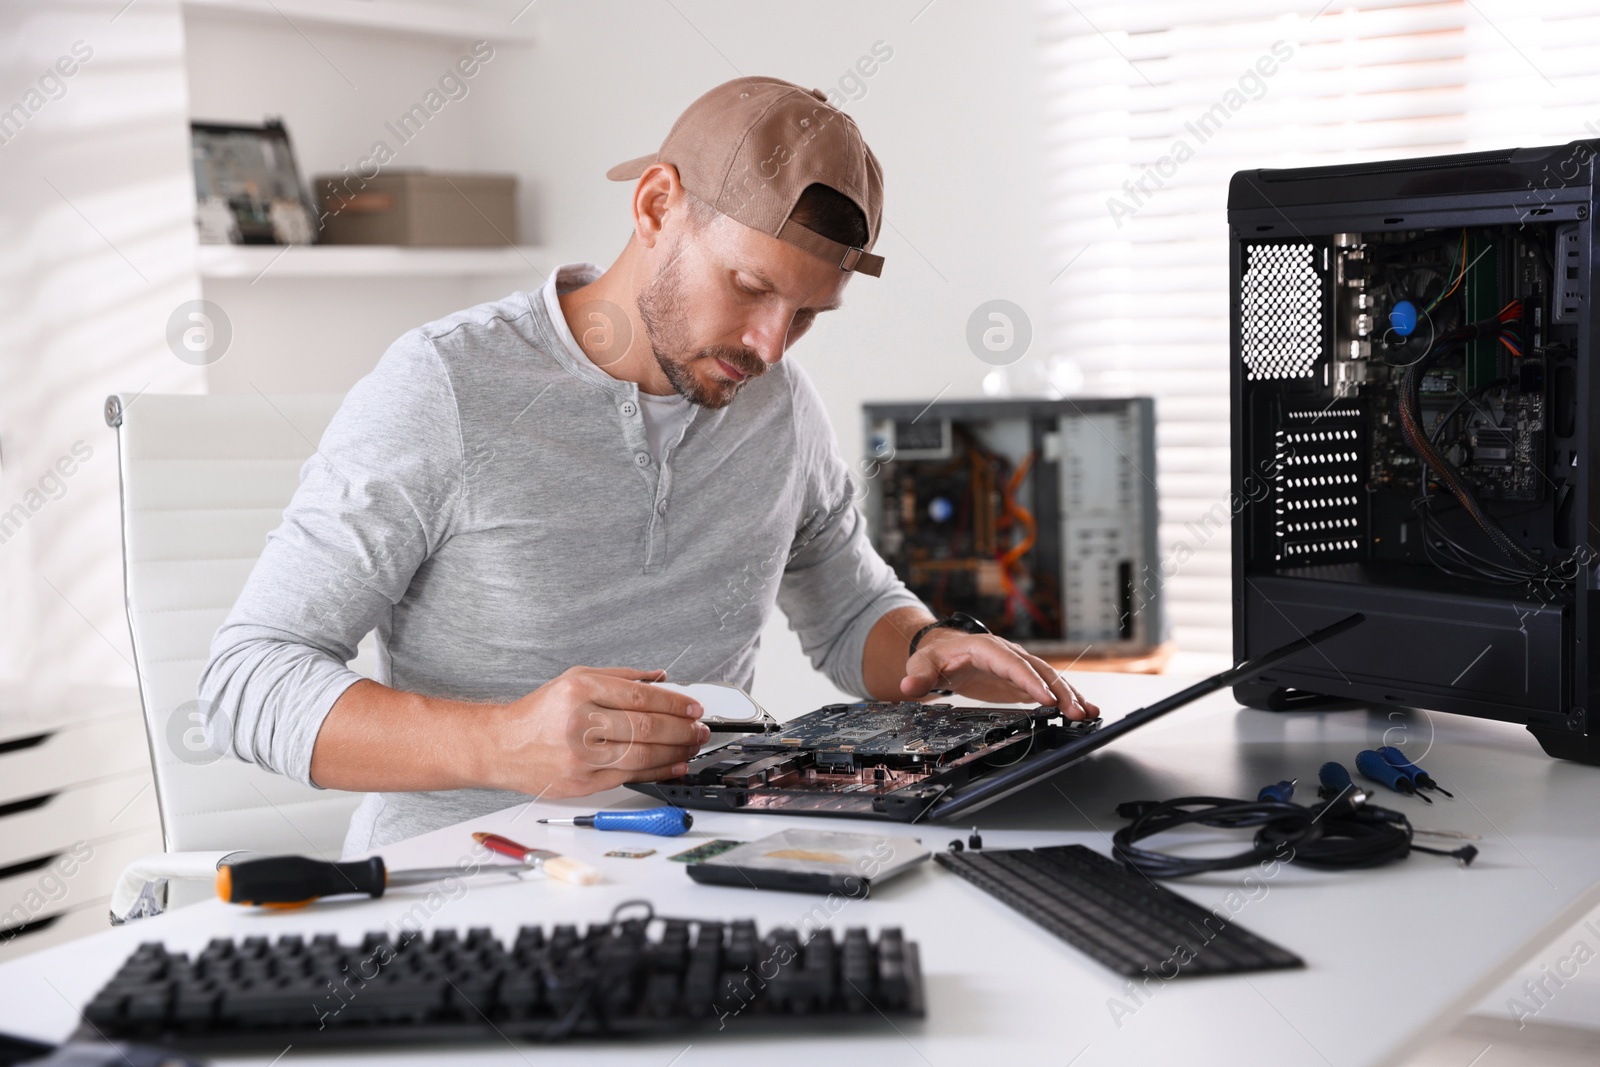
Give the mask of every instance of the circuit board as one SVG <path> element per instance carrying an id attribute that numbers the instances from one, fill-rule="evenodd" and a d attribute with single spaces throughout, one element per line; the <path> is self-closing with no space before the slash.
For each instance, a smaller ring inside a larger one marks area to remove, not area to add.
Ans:
<path id="1" fill-rule="evenodd" d="M 879 550 L 908 586 L 942 615 L 959 610 L 990 621 L 1002 634 L 1019 639 L 1060 638 L 1062 625 L 1054 553 L 1037 554 L 1037 502 L 1022 502 L 1037 493 L 1028 477 L 1035 455 L 1026 452 L 1020 464 L 1007 454 L 984 445 L 970 428 L 945 422 L 946 450 L 905 448 L 909 424 L 896 430 L 897 458 L 884 466 L 879 524 Z M 1020 596 L 1032 595 L 1038 585 L 1032 611 L 1017 612 Z M 1024 534 L 1024 522 L 1034 525 L 1034 534 Z M 934 443 L 911 438 L 912 445 Z"/>
<path id="2" fill-rule="evenodd" d="M 1539 501 L 1546 491 L 1545 297 L 1550 277 L 1539 247 L 1525 234 L 1482 229 L 1461 235 L 1458 244 L 1449 232 L 1421 237 L 1411 234 L 1374 236 L 1362 245 L 1337 249 L 1336 373 L 1346 385 L 1343 396 L 1361 395 L 1372 414 L 1370 476 L 1372 487 L 1416 497 L 1423 464 L 1405 438 L 1397 415 L 1399 374 L 1441 335 L 1468 320 L 1487 316 L 1511 299 L 1523 301 L 1522 331 L 1531 344 L 1513 354 L 1490 340 L 1474 341 L 1429 369 L 1420 381 L 1419 398 L 1423 428 L 1478 496 L 1486 500 Z M 1408 295 L 1423 315 L 1403 337 L 1383 320 L 1394 304 Z M 1426 294 L 1444 294 L 1461 257 L 1470 265 L 1460 270 L 1455 301 L 1444 301 L 1429 312 Z"/>
<path id="3" fill-rule="evenodd" d="M 811 814 L 861 815 L 875 813 L 910 819 L 947 792 L 1000 767 L 1012 766 L 1033 753 L 1050 749 L 1098 729 L 1099 720 L 1064 721 L 1057 708 L 989 708 L 903 702 L 863 702 L 830 705 L 791 721 L 772 733 L 743 738 L 695 757 L 682 778 L 633 786 L 671 803 L 737 809 L 781 808 Z"/>
<path id="4" fill-rule="evenodd" d="M 736 848 L 745 843 L 738 840 L 718 838 L 667 857 L 669 861 L 690 864 L 703 862 Z"/>
<path id="5" fill-rule="evenodd" d="M 831 705 L 786 723 L 778 734 L 744 742 L 746 748 L 797 747 L 852 755 L 858 762 L 881 758 L 898 763 L 912 760 L 940 762 L 982 746 L 994 744 L 1057 713 L 1052 709 L 1037 711 L 990 708 L 959 708 L 943 704 L 926 705 L 914 702 L 873 702 L 847 705 Z"/>
<path id="6" fill-rule="evenodd" d="M 1547 483 L 1541 469 L 1544 452 L 1545 402 L 1541 394 L 1496 394 L 1464 409 L 1432 399 L 1443 395 L 1455 400 L 1455 395 L 1423 392 L 1424 430 L 1437 439 L 1455 442 L 1444 452 L 1478 493 L 1486 499 L 1539 500 Z M 1421 464 L 1404 439 L 1397 420 L 1386 407 L 1380 411 L 1374 427 L 1374 485 L 1410 492 L 1417 488 Z"/>

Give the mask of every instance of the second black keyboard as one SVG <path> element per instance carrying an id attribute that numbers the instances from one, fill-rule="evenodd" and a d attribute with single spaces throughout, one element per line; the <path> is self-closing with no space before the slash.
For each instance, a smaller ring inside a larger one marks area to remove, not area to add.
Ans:
<path id="1" fill-rule="evenodd" d="M 874 941 L 862 927 L 846 930 L 841 940 L 825 927 L 803 940 L 793 928 L 775 928 L 762 938 L 753 923 L 637 918 L 588 926 L 523 927 L 509 946 L 485 928 L 440 931 L 397 942 L 385 933 L 369 934 L 359 946 L 341 943 L 335 936 L 215 939 L 193 958 L 153 942 L 142 944 L 84 1010 L 87 1033 L 189 1050 L 278 1050 L 285 1046 L 525 1040 L 644 1035 L 720 1020 L 729 1028 L 779 1016 L 855 1017 L 881 1025 L 881 1015 L 916 1018 L 924 1015 L 924 991 L 917 947 L 894 928 L 883 929 Z"/>
<path id="2" fill-rule="evenodd" d="M 1299 957 L 1211 911 L 1082 845 L 1016 850 L 976 850 L 936 853 L 935 860 L 1116 972 L 1134 976 L 1148 974 L 1164 978 L 1304 967 Z"/>

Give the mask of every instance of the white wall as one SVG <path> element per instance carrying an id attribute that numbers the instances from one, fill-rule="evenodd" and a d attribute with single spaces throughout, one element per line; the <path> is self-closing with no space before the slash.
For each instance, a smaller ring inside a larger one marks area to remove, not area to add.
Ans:
<path id="1" fill-rule="evenodd" d="M 172 0 L 147 0 L 124 10 L 126 0 L 76 0 L 72 4 L 0 4 L 0 109 L 22 101 L 61 56 L 88 52 L 57 98 L 35 97 L 41 105 L 0 149 L 0 511 L 22 525 L 0 528 L 0 683 L 134 683 L 122 600 L 115 439 L 100 415 L 104 397 L 114 391 L 196 392 L 202 383 L 197 371 L 175 358 L 165 345 L 166 319 L 178 304 L 199 295 L 192 257 L 192 190 L 187 167 L 186 104 L 177 16 Z M 51 469 L 65 457 L 70 474 L 57 483 Z"/>
<path id="2" fill-rule="evenodd" d="M 590 259 L 605 265 L 618 252 L 629 231 L 626 184 L 605 181 L 607 167 L 656 148 L 679 112 L 705 89 L 736 76 L 763 73 L 827 90 L 881 39 L 894 53 L 865 84 L 865 96 L 847 105 L 885 169 L 885 232 L 876 249 L 887 258 L 883 278 L 857 277 L 849 286 L 846 309 L 823 318 L 792 355 L 816 379 L 849 454 L 858 455 L 862 400 L 978 395 L 986 366 L 965 345 L 966 318 L 977 304 L 998 296 L 1038 308 L 1051 274 L 1041 248 L 1042 177 L 1035 118 L 1031 5 L 822 0 L 780 8 L 721 0 L 674 0 L 673 5 L 553 0 L 529 10 L 540 30 L 537 46 L 508 60 L 517 66 L 513 93 L 484 99 L 477 115 L 499 133 L 485 148 L 484 164 L 523 174 L 541 238 L 553 260 Z"/>

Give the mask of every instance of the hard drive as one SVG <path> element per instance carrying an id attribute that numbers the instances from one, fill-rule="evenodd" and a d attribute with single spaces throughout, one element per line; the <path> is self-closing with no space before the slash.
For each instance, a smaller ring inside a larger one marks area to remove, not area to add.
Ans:
<path id="1" fill-rule="evenodd" d="M 687 867 L 690 878 L 702 883 L 823 894 L 837 894 L 854 898 L 867 897 L 873 887 L 927 860 L 932 853 L 913 838 L 802 829 L 787 829 Z"/>

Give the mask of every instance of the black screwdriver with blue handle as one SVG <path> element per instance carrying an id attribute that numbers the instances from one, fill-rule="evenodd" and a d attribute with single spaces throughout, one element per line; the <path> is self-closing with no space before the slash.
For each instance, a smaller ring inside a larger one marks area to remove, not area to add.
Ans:
<path id="1" fill-rule="evenodd" d="M 1283 780 L 1276 783 L 1262 787 L 1258 792 L 1257 799 L 1258 803 L 1273 801 L 1286 804 L 1291 802 L 1298 779 L 1293 780 Z"/>
<path id="2" fill-rule="evenodd" d="M 1357 770 L 1365 777 L 1385 785 L 1394 791 L 1403 795 L 1417 797 L 1428 803 L 1433 803 L 1432 799 L 1421 792 L 1408 774 L 1392 764 L 1375 750 L 1364 750 L 1357 755 L 1356 762 Z"/>
<path id="3" fill-rule="evenodd" d="M 666 806 L 658 808 L 604 812 L 567 818 L 539 818 L 539 823 L 557 826 L 589 827 L 607 831 L 629 831 L 668 837 L 682 835 L 694 824 L 692 815 L 680 808 Z"/>
<path id="4" fill-rule="evenodd" d="M 1384 760 L 1410 778 L 1415 786 L 1421 789 L 1429 789 L 1439 792 L 1445 796 L 1453 799 L 1453 794 L 1446 790 L 1420 767 L 1410 762 L 1399 749 L 1392 746 L 1384 746 L 1375 750 Z"/>
<path id="5" fill-rule="evenodd" d="M 1319 796 L 1331 802 L 1346 796 L 1351 806 L 1364 805 L 1368 799 L 1368 794 L 1355 784 L 1344 766 L 1336 761 L 1324 762 L 1319 771 Z"/>

